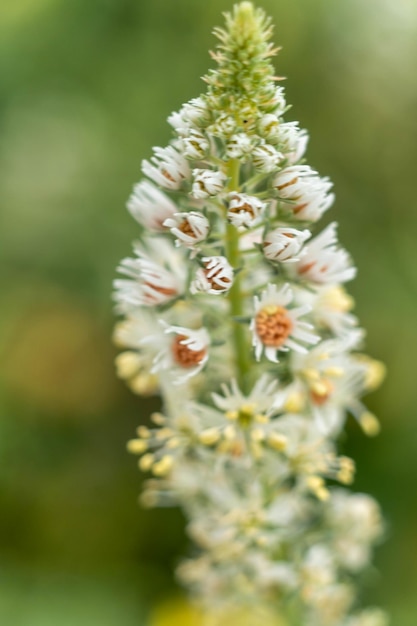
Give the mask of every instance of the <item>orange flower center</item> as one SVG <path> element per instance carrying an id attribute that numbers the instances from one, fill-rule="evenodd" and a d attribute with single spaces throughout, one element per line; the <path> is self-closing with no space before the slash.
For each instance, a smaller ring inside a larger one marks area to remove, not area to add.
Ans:
<path id="1" fill-rule="evenodd" d="M 230 211 L 232 213 L 238 214 L 243 211 L 249 213 L 253 219 L 255 217 L 255 213 L 253 207 L 248 203 L 244 202 L 238 206 L 231 208 Z"/>
<path id="2" fill-rule="evenodd" d="M 289 316 L 287 311 L 284 307 L 278 306 L 267 306 L 259 311 L 255 318 L 256 331 L 259 338 L 265 346 L 278 348 L 284 344 L 286 340 L 290 335 L 293 329 L 293 323 Z"/>
<path id="3" fill-rule="evenodd" d="M 183 233 L 192 237 L 196 237 L 195 236 L 194 232 L 188 220 L 184 219 L 179 226 L 179 230 Z"/>
<path id="4" fill-rule="evenodd" d="M 190 368 L 200 364 L 203 359 L 207 354 L 207 350 L 204 348 L 200 350 L 192 350 L 189 346 L 182 343 L 187 337 L 184 335 L 177 335 L 172 344 L 172 353 L 174 361 L 176 364 L 184 368 Z"/>

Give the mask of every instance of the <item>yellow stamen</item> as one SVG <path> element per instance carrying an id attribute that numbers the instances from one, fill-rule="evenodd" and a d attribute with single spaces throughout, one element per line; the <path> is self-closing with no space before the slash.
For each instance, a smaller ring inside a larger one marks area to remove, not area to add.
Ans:
<path id="1" fill-rule="evenodd" d="M 368 436 L 377 436 L 380 431 L 380 424 L 376 416 L 369 412 L 366 412 L 361 415 L 360 420 L 359 420 L 363 430 Z"/>
<path id="2" fill-rule="evenodd" d="M 140 469 L 145 472 L 150 470 L 154 462 L 155 458 L 153 454 L 152 453 L 148 453 L 141 457 L 141 458 L 138 463 Z"/>
<path id="3" fill-rule="evenodd" d="M 133 439 L 127 442 L 127 449 L 130 453 L 137 454 L 141 454 L 146 451 L 148 447 L 148 443 L 142 439 Z"/>
<path id="4" fill-rule="evenodd" d="M 200 442 L 204 445 L 210 446 L 213 445 L 219 441 L 220 437 L 220 433 L 218 429 L 216 428 L 210 428 L 205 430 L 200 433 L 198 438 Z"/>
<path id="5" fill-rule="evenodd" d="M 282 451 L 286 449 L 287 445 L 287 439 L 285 436 L 278 433 L 270 433 L 268 436 L 267 441 L 268 445 L 272 448 L 278 451 Z"/>
<path id="6" fill-rule="evenodd" d="M 167 475 L 172 468 L 173 464 L 173 457 L 166 455 L 159 461 L 155 463 L 152 468 L 152 471 L 155 476 L 163 476 Z"/>

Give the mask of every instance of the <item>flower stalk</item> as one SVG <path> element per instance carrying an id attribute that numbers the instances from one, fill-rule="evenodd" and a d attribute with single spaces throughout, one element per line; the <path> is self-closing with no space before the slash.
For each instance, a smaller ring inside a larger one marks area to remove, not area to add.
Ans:
<path id="1" fill-rule="evenodd" d="M 160 393 L 164 409 L 151 417 L 152 424 L 142 425 L 127 448 L 140 456 L 139 468 L 150 475 L 141 499 L 145 506 L 181 505 L 187 517 L 189 534 L 199 552 L 180 566 L 177 575 L 215 621 L 252 606 L 262 615 L 273 615 L 281 626 L 387 626 L 386 615 L 378 609 L 359 609 L 355 582 L 358 574 L 369 565 L 372 549 L 384 532 L 378 504 L 369 496 L 348 491 L 354 477 L 354 461 L 338 453 L 338 439 L 350 414 L 367 435 L 377 435 L 379 423 L 362 402 L 362 395 L 376 388 L 384 376 L 383 365 L 361 354 L 363 332 L 351 311 L 353 302 L 343 286 L 357 274 L 349 254 L 339 245 L 335 222 L 316 233 L 317 223 L 333 202 L 332 184 L 304 162 L 308 134 L 294 122 L 284 121 L 287 105 L 270 59 L 278 52 L 271 42 L 272 26 L 264 11 L 242 1 L 226 17 L 226 28 L 214 30 L 220 42 L 212 57 L 217 65 L 205 78 L 207 91 L 168 117 L 175 135 L 167 148 L 156 147 L 152 158 L 143 162 L 144 180 L 135 185 L 127 207 L 139 225 L 133 257 L 122 260 L 115 286 L 116 311 L 122 318 L 115 328 L 115 340 L 124 351 L 117 357 L 117 373 L 140 395 Z"/>

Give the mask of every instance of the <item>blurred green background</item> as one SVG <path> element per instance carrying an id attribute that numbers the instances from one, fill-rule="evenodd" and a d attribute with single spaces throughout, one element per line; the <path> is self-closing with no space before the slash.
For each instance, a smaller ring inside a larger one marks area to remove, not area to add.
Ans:
<path id="1" fill-rule="evenodd" d="M 224 0 L 60 0 L 0 0 L 0 156 L 1 240 L 0 377 L 0 623 L 9 626 L 143 626 L 150 610 L 176 591 L 171 571 L 187 544 L 179 511 L 142 511 L 136 504 L 141 482 L 135 459 L 125 452 L 125 442 L 157 404 L 135 398 L 115 377 L 113 368 L 111 286 L 118 260 L 128 254 L 137 229 L 123 206 L 133 183 L 140 178 L 140 159 L 149 156 L 152 145 L 165 145 L 170 136 L 166 115 L 205 89 L 199 78 L 211 64 L 207 52 L 215 44 L 210 32 L 233 2 Z M 295 104 L 287 119 L 296 119 L 311 132 L 309 163 L 334 180 L 338 200 L 331 216 L 340 222 L 340 237 L 359 265 L 359 276 L 351 288 L 357 300 L 357 312 L 368 332 L 368 351 L 388 364 L 390 374 L 383 388 L 369 399 L 369 407 L 381 416 L 383 431 L 377 440 L 367 440 L 352 424 L 345 449 L 358 463 L 356 489 L 371 492 L 381 501 L 388 523 L 388 540 L 377 552 L 376 571 L 365 586 L 364 601 L 383 605 L 393 614 L 393 626 L 417 625 L 417 419 L 416 351 L 417 347 L 417 212 L 415 191 L 417 160 L 417 0 L 262 0 L 261 4 L 274 17 L 276 41 L 285 47 L 277 61 L 277 72 L 285 76 L 288 101 Z"/>

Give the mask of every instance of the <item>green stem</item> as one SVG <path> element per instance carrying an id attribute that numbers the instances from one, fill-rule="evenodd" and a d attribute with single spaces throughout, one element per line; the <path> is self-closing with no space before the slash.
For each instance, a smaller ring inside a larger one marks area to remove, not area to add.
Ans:
<path id="1" fill-rule="evenodd" d="M 232 336 L 238 381 L 242 390 L 245 391 L 247 380 L 247 376 L 250 370 L 250 349 L 247 339 L 247 330 L 245 326 L 238 322 L 232 319 Z M 235 226 L 228 222 L 226 232 L 226 254 L 229 262 L 235 270 L 242 267 L 243 261 L 239 246 L 239 233 Z M 230 305 L 230 312 L 231 318 L 244 316 L 245 312 L 244 303 L 244 299 L 242 291 L 242 272 L 238 272 L 235 276 L 233 284 L 228 293 L 228 298 Z M 239 191 L 239 173 L 240 165 L 238 159 L 231 159 L 228 163 L 228 174 L 230 178 L 228 188 L 231 191 Z"/>

